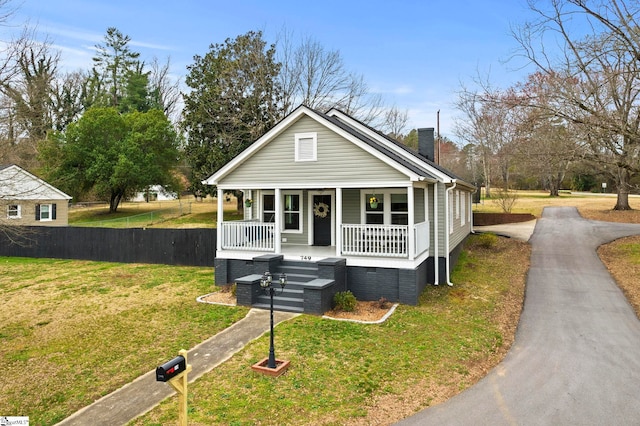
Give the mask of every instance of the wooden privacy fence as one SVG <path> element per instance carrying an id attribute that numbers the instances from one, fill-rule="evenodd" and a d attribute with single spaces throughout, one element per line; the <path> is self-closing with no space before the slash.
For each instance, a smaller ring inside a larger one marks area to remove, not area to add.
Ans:
<path id="1" fill-rule="evenodd" d="M 10 239 L 0 231 L 0 256 L 73 259 L 129 263 L 146 263 L 193 266 L 214 266 L 217 233 L 217 229 L 143 229 L 133 228 L 125 229 L 70 227 L 24 227 L 25 231 L 18 237 L 14 236 Z"/>

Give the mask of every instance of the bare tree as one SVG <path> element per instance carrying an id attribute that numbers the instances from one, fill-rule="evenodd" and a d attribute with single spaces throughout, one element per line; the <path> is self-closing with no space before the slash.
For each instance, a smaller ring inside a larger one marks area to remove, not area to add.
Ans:
<path id="1" fill-rule="evenodd" d="M 538 19 L 513 30 L 514 37 L 521 45 L 523 54 L 544 74 L 564 77 L 555 80 L 553 101 L 545 104 L 537 104 L 532 101 L 531 105 L 561 119 L 575 124 L 583 138 L 582 154 L 602 171 L 610 174 L 617 183 L 617 200 L 614 210 L 629 210 L 628 195 L 631 188 L 630 179 L 640 172 L 640 60 L 640 36 L 639 29 L 640 2 L 628 0 L 602 0 L 590 2 L 582 0 L 552 0 L 541 7 L 531 0 L 529 6 L 537 15 Z M 555 56 L 543 47 L 552 37 L 562 44 L 562 52 Z"/>
<path id="2" fill-rule="evenodd" d="M 335 107 L 367 124 L 373 124 L 382 117 L 384 113 L 381 96 L 371 93 L 362 75 L 348 72 L 345 67 L 343 60 L 338 50 L 327 50 L 317 41 L 310 37 L 302 38 L 298 45 L 293 42 L 293 33 L 283 30 L 279 37 L 277 45 L 278 62 L 282 64 L 279 76 L 279 82 L 282 92 L 283 111 L 285 115 L 291 112 L 297 105 L 302 104 L 324 112 Z"/>
<path id="3" fill-rule="evenodd" d="M 152 90 L 157 93 L 160 102 L 163 108 L 165 115 L 171 119 L 175 124 L 179 119 L 179 109 L 181 101 L 180 80 L 172 78 L 170 74 L 170 58 L 162 65 L 158 59 L 154 57 L 149 65 L 150 70 L 149 79 L 149 84 Z"/>
<path id="4" fill-rule="evenodd" d="M 517 110 L 511 107 L 515 95 L 512 90 L 502 91 L 486 88 L 483 92 L 469 91 L 463 88 L 456 103 L 457 108 L 462 114 L 462 118 L 456 121 L 455 130 L 457 136 L 476 147 L 475 152 L 479 157 L 482 165 L 486 196 L 491 197 L 492 184 L 497 177 L 501 178 L 504 188 L 508 190 L 510 168 L 514 153 L 515 142 L 519 138 Z"/>
<path id="5" fill-rule="evenodd" d="M 408 114 L 407 110 L 401 111 L 395 106 L 385 111 L 384 115 L 383 128 L 389 136 L 398 140 L 401 140 L 402 138 L 408 122 Z"/>
<path id="6" fill-rule="evenodd" d="M 554 108 L 550 104 L 554 102 L 555 86 L 560 76 L 535 73 L 530 75 L 525 83 L 519 86 L 519 94 L 513 107 L 522 111 L 520 131 L 523 135 L 517 146 L 517 150 L 519 161 L 530 176 L 538 176 L 544 187 L 549 190 L 551 196 L 558 196 L 560 187 L 570 165 L 576 158 L 578 154 L 579 130 L 575 124 L 550 113 Z M 531 99 L 535 99 L 534 107 L 530 107 Z"/>

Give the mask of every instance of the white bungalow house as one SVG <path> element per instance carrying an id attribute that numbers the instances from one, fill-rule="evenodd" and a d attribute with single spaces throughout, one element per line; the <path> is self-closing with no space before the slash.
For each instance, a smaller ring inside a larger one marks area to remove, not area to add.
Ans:
<path id="1" fill-rule="evenodd" d="M 0 221 L 9 225 L 54 226 L 68 226 L 68 204 L 72 197 L 68 195 L 27 171 L 16 165 L 0 165 Z"/>
<path id="2" fill-rule="evenodd" d="M 244 193 L 245 204 L 244 221 L 225 221 L 219 213 L 215 276 L 217 286 L 236 282 L 238 304 L 261 307 L 268 303 L 259 286 L 260 277 L 266 270 L 275 275 L 286 273 L 289 283 L 282 294 L 275 298 L 276 309 L 321 314 L 330 309 L 334 293 L 350 289 L 359 301 L 384 299 L 415 305 L 427 284 L 450 284 L 450 271 L 460 251 L 462 242 L 472 230 L 471 196 L 476 188 L 433 162 L 434 144 L 434 128 L 419 129 L 419 152 L 414 151 L 336 109 L 324 114 L 301 105 L 229 163 L 202 183 L 217 186 L 218 212 L 223 211 L 224 192 L 238 189 Z"/>

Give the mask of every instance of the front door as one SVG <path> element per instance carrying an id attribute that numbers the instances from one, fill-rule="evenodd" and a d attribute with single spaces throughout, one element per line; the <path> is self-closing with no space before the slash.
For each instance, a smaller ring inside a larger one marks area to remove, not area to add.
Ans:
<path id="1" fill-rule="evenodd" d="M 313 194 L 313 245 L 320 246 L 331 246 L 331 241 L 332 205 L 331 206 L 332 197 L 331 195 L 319 194 Z"/>

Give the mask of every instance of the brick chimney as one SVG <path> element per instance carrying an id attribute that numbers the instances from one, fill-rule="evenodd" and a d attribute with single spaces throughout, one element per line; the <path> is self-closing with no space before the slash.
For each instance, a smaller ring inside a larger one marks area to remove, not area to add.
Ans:
<path id="1" fill-rule="evenodd" d="M 421 156 L 425 157 L 429 160 L 435 162 L 435 145 L 434 128 L 418 128 L 418 152 Z"/>

